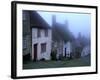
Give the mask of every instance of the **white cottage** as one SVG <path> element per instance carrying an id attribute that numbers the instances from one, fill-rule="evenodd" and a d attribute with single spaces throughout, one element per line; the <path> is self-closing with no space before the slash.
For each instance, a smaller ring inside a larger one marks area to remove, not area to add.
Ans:
<path id="1" fill-rule="evenodd" d="M 38 28 L 32 28 L 32 59 L 34 60 L 38 60 L 43 59 L 48 60 L 52 59 L 50 58 L 51 50 L 51 29 L 47 29 L 43 28 L 42 29 Z"/>
<path id="2" fill-rule="evenodd" d="M 25 59 L 24 59 L 25 61 L 27 57 L 27 55 L 30 60 L 34 60 L 34 61 L 42 59 L 49 60 L 50 60 L 51 46 L 51 28 L 47 22 L 42 18 L 38 12 L 34 11 L 24 10 L 23 13 L 23 59 L 25 55 Z"/>

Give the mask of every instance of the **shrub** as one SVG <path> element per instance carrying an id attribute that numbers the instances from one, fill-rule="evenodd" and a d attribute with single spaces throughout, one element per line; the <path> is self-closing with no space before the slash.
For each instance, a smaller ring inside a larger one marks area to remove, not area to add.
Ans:
<path id="1" fill-rule="evenodd" d="M 62 54 L 59 54 L 59 60 L 63 60 L 63 58 L 64 58 Z"/>
<path id="2" fill-rule="evenodd" d="M 76 53 L 75 56 L 76 58 L 80 58 L 81 57 L 81 53 L 82 49 L 81 47 L 77 47 L 75 53 Z"/>
<path id="3" fill-rule="evenodd" d="M 45 58 L 41 58 L 43 59 L 40 59 L 40 61 L 45 61 Z"/>
<path id="4" fill-rule="evenodd" d="M 53 51 L 51 53 L 51 60 L 57 60 L 56 55 L 57 53 Z"/>

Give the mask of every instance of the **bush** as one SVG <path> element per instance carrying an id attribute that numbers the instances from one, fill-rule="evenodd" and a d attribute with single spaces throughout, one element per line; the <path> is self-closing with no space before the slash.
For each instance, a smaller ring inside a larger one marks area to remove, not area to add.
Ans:
<path id="1" fill-rule="evenodd" d="M 56 55 L 57 53 L 53 51 L 51 53 L 51 60 L 57 60 Z"/>
<path id="2" fill-rule="evenodd" d="M 81 56 L 82 48 L 81 47 L 77 47 L 75 53 L 76 53 L 75 56 L 76 58 L 80 58 Z"/>
<path id="3" fill-rule="evenodd" d="M 73 59 L 73 52 L 71 52 L 70 55 L 70 59 Z"/>
<path id="4" fill-rule="evenodd" d="M 40 61 L 45 61 L 45 58 L 41 58 L 43 59 L 40 59 Z"/>
<path id="5" fill-rule="evenodd" d="M 63 60 L 63 58 L 64 58 L 62 54 L 59 54 L 59 60 Z"/>
<path id="6" fill-rule="evenodd" d="M 67 60 L 71 60 L 72 58 L 71 57 L 67 57 Z"/>
<path id="7" fill-rule="evenodd" d="M 28 53 L 28 54 L 23 56 L 23 61 L 29 61 L 30 59 L 30 53 Z"/>

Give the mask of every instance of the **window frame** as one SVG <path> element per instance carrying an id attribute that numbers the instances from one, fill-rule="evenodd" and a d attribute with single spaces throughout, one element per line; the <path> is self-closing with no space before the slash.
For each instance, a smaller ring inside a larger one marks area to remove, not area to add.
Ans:
<path id="1" fill-rule="evenodd" d="M 41 53 L 45 53 L 47 49 L 46 46 L 48 44 L 44 43 L 41 43 Z"/>

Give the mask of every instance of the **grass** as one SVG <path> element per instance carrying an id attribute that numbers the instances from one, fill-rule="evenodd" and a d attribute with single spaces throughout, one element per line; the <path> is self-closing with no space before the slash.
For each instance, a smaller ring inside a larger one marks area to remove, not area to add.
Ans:
<path id="1" fill-rule="evenodd" d="M 75 67 L 86 66 L 90 66 L 90 60 L 86 57 L 84 58 L 82 58 L 69 60 L 63 59 L 65 60 L 55 61 L 52 60 L 48 61 L 38 61 L 34 62 L 30 61 L 26 61 L 23 65 L 23 69 L 33 69 L 46 68 L 54 68 L 67 67 Z M 86 60 L 87 59 L 89 60 Z"/>

